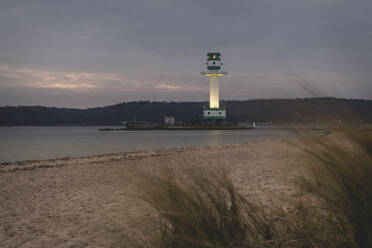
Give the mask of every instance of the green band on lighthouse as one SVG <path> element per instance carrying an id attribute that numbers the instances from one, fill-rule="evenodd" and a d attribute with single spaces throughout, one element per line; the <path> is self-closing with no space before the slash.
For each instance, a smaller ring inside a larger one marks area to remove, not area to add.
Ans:
<path id="1" fill-rule="evenodd" d="M 221 53 L 209 53 L 207 54 L 208 58 L 207 61 L 221 61 L 221 57 L 220 59 Z"/>

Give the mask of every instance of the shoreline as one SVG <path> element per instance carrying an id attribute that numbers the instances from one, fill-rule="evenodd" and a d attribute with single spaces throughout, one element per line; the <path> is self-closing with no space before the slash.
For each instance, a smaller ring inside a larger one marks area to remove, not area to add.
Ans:
<path id="1" fill-rule="evenodd" d="M 30 170 L 36 168 L 49 168 L 63 166 L 67 166 L 76 163 L 89 163 L 110 162 L 128 160 L 133 160 L 142 158 L 146 158 L 163 156 L 169 154 L 173 154 L 185 152 L 190 151 L 195 151 L 209 149 L 219 149 L 232 148 L 252 144 L 259 142 L 272 142 L 279 141 L 276 139 L 269 139 L 267 140 L 262 140 L 246 142 L 242 143 L 230 144 L 215 145 L 199 146 L 183 147 L 175 148 L 168 148 L 152 150 L 141 150 L 124 152 L 120 152 L 100 154 L 84 156 L 76 156 L 56 158 L 35 160 L 23 160 L 7 162 L 0 162 L 0 173 L 9 172 L 20 170 Z M 294 140 L 296 138 L 288 138 L 280 141 L 285 142 L 290 140 Z"/>
<path id="2" fill-rule="evenodd" d="M 122 152 L 120 149 L 114 149 L 114 151 L 105 149 L 101 152 L 93 153 L 95 152 L 87 152 L 85 151 L 77 154 L 65 152 L 59 156 L 58 154 L 53 155 L 49 156 L 18 156 L 14 156 L 10 159 L 6 159 L 0 160 L 0 168 L 6 166 L 14 164 L 22 165 L 30 163 L 43 162 L 53 162 L 57 160 L 68 160 L 82 158 L 100 157 L 104 156 L 122 154 L 134 153 L 143 152 L 149 152 L 162 151 L 172 149 L 185 149 L 208 146 L 208 144 L 200 144 L 190 145 L 186 144 L 186 145 L 175 146 L 171 145 L 157 148 L 156 146 L 152 147 L 137 147 L 133 149 L 124 148 Z M 302 131 L 302 130 L 314 132 L 320 135 L 326 135 L 330 133 L 324 126 L 319 126 L 303 127 L 277 126 L 277 129 L 269 129 L 270 131 L 285 132 L 290 132 L 293 134 L 297 131 Z M 233 143 L 228 143 L 220 142 L 220 144 L 215 145 L 233 145 L 249 143 L 258 141 L 263 140 L 281 140 L 297 138 L 293 135 L 289 135 L 288 137 L 280 137 L 280 135 L 276 135 L 279 137 L 270 137 L 262 138 L 251 136 L 253 138 L 247 137 L 248 140 L 243 140 L 239 142 Z M 255 128 L 257 129 L 246 129 L 246 131 L 250 133 L 252 130 L 265 131 L 265 129 Z M 182 131 L 184 130 L 159 130 L 161 132 Z M 224 131 L 237 132 L 243 130 L 221 130 Z M 137 130 L 124 130 L 130 133 Z"/>
<path id="3" fill-rule="evenodd" d="M 74 129 L 72 131 L 67 128 L 59 128 L 55 127 L 44 131 L 42 127 L 38 127 L 36 131 L 30 130 L 26 128 L 19 131 L 15 128 L 8 133 L 6 128 L 0 134 L 3 138 L 0 144 L 0 165 L 20 162 L 37 160 L 66 159 L 69 157 L 74 157 L 98 155 L 115 153 L 147 150 L 147 151 L 177 147 L 193 147 L 214 144 L 229 144 L 244 143 L 253 140 L 272 138 L 270 135 L 265 135 L 267 129 L 275 137 L 280 138 L 287 135 L 287 131 L 283 131 L 277 128 L 264 129 L 255 131 L 249 130 L 233 130 L 225 131 L 205 130 L 201 131 L 195 130 L 161 130 L 144 132 L 142 131 L 128 130 L 115 134 L 112 132 L 99 132 L 95 127 Z"/>

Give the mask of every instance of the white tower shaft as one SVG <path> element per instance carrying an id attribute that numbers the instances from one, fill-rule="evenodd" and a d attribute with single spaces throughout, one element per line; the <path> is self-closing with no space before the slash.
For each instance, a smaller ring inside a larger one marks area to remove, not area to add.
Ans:
<path id="1" fill-rule="evenodd" d="M 210 75 L 210 108 L 219 108 L 219 80 L 217 75 Z"/>

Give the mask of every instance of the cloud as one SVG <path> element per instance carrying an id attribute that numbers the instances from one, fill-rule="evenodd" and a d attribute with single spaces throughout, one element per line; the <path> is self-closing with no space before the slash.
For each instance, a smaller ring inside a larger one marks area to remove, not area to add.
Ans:
<path id="1" fill-rule="evenodd" d="M 128 83 L 128 80 L 122 75 L 102 73 L 86 73 L 45 71 L 26 68 L 12 68 L 11 66 L 0 66 L 0 86 L 15 87 L 26 87 L 47 88 L 70 89 L 79 89 L 79 90 L 99 88 L 115 88 L 122 87 Z"/>
<path id="2" fill-rule="evenodd" d="M 113 104 L 124 101 L 145 100 L 186 100 L 190 99 L 197 100 L 202 100 L 207 97 L 207 83 L 204 87 L 194 86 L 201 82 L 194 83 L 181 81 L 175 84 L 168 83 L 168 81 L 177 77 L 177 74 L 167 73 L 160 73 L 152 75 L 133 73 L 132 78 L 123 74 L 107 73 L 71 72 L 46 71 L 32 68 L 22 68 L 1 64 L 0 67 L 0 105 L 42 105 L 72 107 L 92 107 L 92 106 Z M 185 97 L 185 92 L 190 95 Z"/>
<path id="3" fill-rule="evenodd" d="M 199 87 L 187 86 L 180 86 L 168 84 L 157 84 L 153 87 L 156 89 L 161 89 L 175 91 L 188 91 L 203 90 L 203 89 Z"/>

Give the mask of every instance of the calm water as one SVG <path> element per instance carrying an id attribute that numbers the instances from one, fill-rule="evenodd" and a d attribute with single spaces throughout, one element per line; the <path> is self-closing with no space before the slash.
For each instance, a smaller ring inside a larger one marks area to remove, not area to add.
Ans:
<path id="1" fill-rule="evenodd" d="M 252 130 L 234 131 L 206 130 L 184 131 L 126 131 L 106 132 L 98 131 L 98 127 L 0 127 L 0 162 L 4 162 L 24 160 L 33 160 L 92 155 L 141 150 L 155 150 L 169 148 L 241 143 L 269 139 L 278 139 L 291 137 L 293 135 L 288 131 L 282 130 L 277 127 L 269 127 L 265 126 Z"/>

